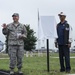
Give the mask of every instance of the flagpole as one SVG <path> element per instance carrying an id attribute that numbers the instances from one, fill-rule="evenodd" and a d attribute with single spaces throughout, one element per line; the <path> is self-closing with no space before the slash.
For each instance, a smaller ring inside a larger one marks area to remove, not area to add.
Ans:
<path id="1" fill-rule="evenodd" d="M 39 46 L 40 42 L 39 37 L 39 7 L 37 10 L 38 16 L 37 14 L 38 20 L 38 57 L 39 55 Z"/>

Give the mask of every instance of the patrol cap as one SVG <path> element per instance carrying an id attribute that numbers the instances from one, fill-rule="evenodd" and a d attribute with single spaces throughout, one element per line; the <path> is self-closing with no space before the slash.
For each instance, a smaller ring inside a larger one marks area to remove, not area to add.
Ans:
<path id="1" fill-rule="evenodd" d="M 11 16 L 14 17 L 15 16 L 19 17 L 19 14 L 17 13 L 15 13 Z"/>
<path id="2" fill-rule="evenodd" d="M 59 15 L 58 13 L 58 16 L 66 16 L 66 14 L 62 12 L 61 11 Z"/>

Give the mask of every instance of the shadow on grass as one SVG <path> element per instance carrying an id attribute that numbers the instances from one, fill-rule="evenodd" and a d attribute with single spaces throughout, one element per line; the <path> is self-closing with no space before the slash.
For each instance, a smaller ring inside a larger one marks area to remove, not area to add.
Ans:
<path id="1" fill-rule="evenodd" d="M 0 75 L 10 75 L 10 71 L 2 70 L 0 70 Z M 15 74 L 13 75 L 22 75 L 24 74 L 19 74 L 15 72 Z"/>

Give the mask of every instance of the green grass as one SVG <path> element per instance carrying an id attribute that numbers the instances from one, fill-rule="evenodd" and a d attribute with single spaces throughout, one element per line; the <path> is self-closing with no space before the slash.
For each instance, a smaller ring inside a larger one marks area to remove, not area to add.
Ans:
<path id="1" fill-rule="evenodd" d="M 43 57 L 38 57 L 37 55 L 33 57 L 26 57 L 24 56 L 23 64 L 23 68 L 22 69 L 25 75 L 63 75 L 67 73 L 63 72 L 62 74 L 59 70 L 60 69 L 59 60 L 58 58 L 51 58 L 52 57 L 57 57 L 58 55 L 58 53 L 50 53 L 50 72 L 48 74 L 47 69 L 47 62 L 45 61 L 47 61 L 45 53 Z M 9 70 L 9 60 L 8 59 L 0 59 L 0 69 Z M 71 58 L 71 74 L 74 73 L 75 73 L 75 59 L 73 58 Z M 8 56 L 6 55 L 1 54 L 0 57 L 1 58 L 1 57 L 4 58 L 2 57 L 8 58 Z M 72 52 L 71 56 L 74 56 L 75 54 L 73 53 Z M 17 71 L 17 68 L 14 70 Z"/>

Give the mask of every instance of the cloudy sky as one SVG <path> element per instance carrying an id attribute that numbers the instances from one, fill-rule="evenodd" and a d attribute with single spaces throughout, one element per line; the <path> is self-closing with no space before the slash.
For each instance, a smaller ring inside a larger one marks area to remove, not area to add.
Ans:
<path id="1" fill-rule="evenodd" d="M 1 31 L 2 29 L 1 25 L 4 23 L 8 24 L 8 23 L 12 22 L 12 17 L 11 17 L 13 13 L 14 13 L 16 12 L 20 14 L 20 22 L 26 24 L 30 24 L 31 28 L 34 29 L 35 33 L 36 31 L 36 37 L 37 35 L 38 27 L 37 14 L 37 10 L 39 7 L 39 12 L 40 16 L 43 15 L 55 16 L 57 23 L 59 22 L 58 13 L 60 13 L 62 10 L 67 16 L 68 23 L 70 23 L 70 24 L 73 28 L 73 38 L 75 38 L 74 31 L 75 33 L 75 0 L 0 0 L 0 40 L 4 42 L 5 40 L 4 36 Z"/>

